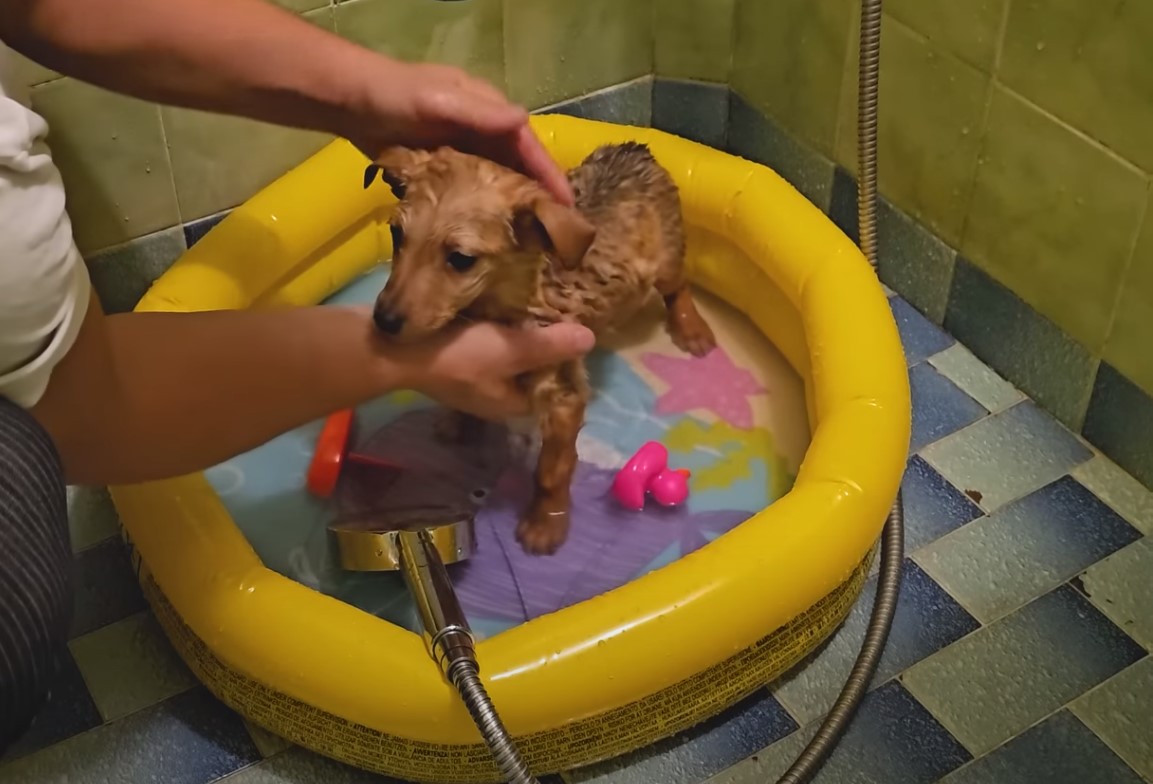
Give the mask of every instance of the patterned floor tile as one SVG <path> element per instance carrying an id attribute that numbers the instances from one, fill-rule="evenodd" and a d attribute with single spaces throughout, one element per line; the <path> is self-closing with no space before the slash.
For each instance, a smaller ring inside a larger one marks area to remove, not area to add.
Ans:
<path id="1" fill-rule="evenodd" d="M 795 731 L 798 725 L 772 696 L 762 693 L 749 698 L 713 719 L 692 730 L 643 750 L 606 763 L 567 773 L 566 777 L 570 782 L 585 784 L 648 784 L 659 781 L 663 784 L 696 784 Z"/>
<path id="2" fill-rule="evenodd" d="M 918 563 L 968 610 L 984 623 L 994 621 L 1065 582 L 1099 560 L 1136 541 L 1141 534 L 1075 480 L 1067 476 L 1025 497 L 1013 502 L 926 547 L 915 555 Z"/>
<path id="3" fill-rule="evenodd" d="M 813 784 L 931 784 L 969 760 L 971 755 L 895 680 L 870 693 L 862 702 L 857 716 L 824 767 L 813 780 Z M 709 780 L 708 784 L 764 784 L 777 781 L 793 762 L 818 729 L 814 723 Z"/>
<path id="4" fill-rule="evenodd" d="M 74 552 L 79 552 L 102 542 L 116 535 L 119 529 L 119 517 L 106 488 L 67 487 L 67 498 L 71 546 Z"/>
<path id="5" fill-rule="evenodd" d="M 74 614 L 70 637 L 83 635 L 145 609 L 146 604 L 130 562 L 125 545 L 119 538 L 107 540 L 76 555 L 74 561 Z"/>
<path id="6" fill-rule="evenodd" d="M 1106 457 L 1100 455 L 1073 470 L 1073 474 L 1080 482 L 1137 528 L 1147 534 L 1153 534 L 1153 493 L 1134 478 Z"/>
<path id="7" fill-rule="evenodd" d="M 929 362 L 946 377 L 991 412 L 999 412 L 1023 400 L 1024 395 L 981 361 L 959 342 L 944 351 L 929 358 Z"/>
<path id="8" fill-rule="evenodd" d="M 101 717 L 88 691 L 80 671 L 66 648 L 58 654 L 56 675 L 50 688 L 49 698 L 34 720 L 27 733 L 12 746 L 0 760 L 0 770 L 5 761 L 22 757 L 100 725 Z"/>
<path id="9" fill-rule="evenodd" d="M 906 301 L 898 296 L 889 299 L 890 307 L 899 330 L 908 365 L 911 367 L 954 345 L 955 340 L 925 317 Z"/>
<path id="10" fill-rule="evenodd" d="M 900 680 L 975 756 L 985 754 L 1144 656 L 1144 650 L 1122 632 L 1073 589 L 1065 585 L 990 626 L 984 628 L 909 669 Z"/>
<path id="11" fill-rule="evenodd" d="M 977 621 L 910 560 L 904 562 L 902 587 L 890 636 L 873 682 L 874 686 L 883 683 L 913 665 L 977 629 Z M 828 712 L 839 693 L 858 653 L 874 602 L 877 579 L 870 579 L 865 584 L 862 595 L 843 624 L 816 656 L 774 688 L 774 692 L 786 709 L 804 725 Z"/>
<path id="12" fill-rule="evenodd" d="M 160 702 L 195 686 L 197 682 L 171 646 L 151 613 L 142 612 L 71 641 L 70 647 L 94 700 L 106 721 L 111 721 Z"/>
<path id="13" fill-rule="evenodd" d="M 916 453 L 931 444 L 979 420 L 988 414 L 987 410 L 966 394 L 929 364 L 921 362 L 910 369 L 909 378 L 912 401 L 912 429 L 910 441 L 910 453 Z"/>
<path id="14" fill-rule="evenodd" d="M 1105 615 L 1146 648 L 1153 651 L 1153 538 L 1146 537 L 1089 568 L 1076 585 Z"/>
<path id="15" fill-rule="evenodd" d="M 202 689 L 196 689 L 129 717 L 77 736 L 0 768 L 0 784 L 75 784 L 79 782 L 163 782 L 167 784 L 208 784 L 258 760 L 260 754 L 249 738 L 240 719 Z"/>
<path id="16" fill-rule="evenodd" d="M 942 784 L 1066 784 L 1142 784 L 1141 778 L 1080 721 L 1067 711 L 1061 711 L 986 756 L 971 763 L 942 780 Z"/>
<path id="17" fill-rule="evenodd" d="M 983 513 L 970 499 L 954 487 L 920 457 L 915 455 L 909 462 L 902 485 L 903 492 L 905 547 L 906 553 L 914 553 L 948 533 L 978 518 Z"/>
<path id="18" fill-rule="evenodd" d="M 1146 657 L 1072 704 L 1071 710 L 1131 767 L 1148 780 L 1153 780 L 1153 709 L 1153 657 Z M 1090 777 L 1083 781 L 1098 781 Z"/>
<path id="19" fill-rule="evenodd" d="M 958 433 L 924 449 L 921 454 L 934 468 L 988 511 L 992 511 L 1053 481 L 1092 457 L 1092 452 L 1050 416 L 1030 401 L 1024 401 L 1001 413 L 988 417 Z"/>

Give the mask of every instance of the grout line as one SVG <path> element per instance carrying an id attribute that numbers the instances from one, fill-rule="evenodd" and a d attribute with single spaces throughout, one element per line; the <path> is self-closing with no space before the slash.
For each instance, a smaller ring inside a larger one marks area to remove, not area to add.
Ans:
<path id="1" fill-rule="evenodd" d="M 1128 251 L 1112 306 L 1099 359 L 1103 361 L 1105 350 L 1114 331 L 1127 283 L 1130 277 L 1136 257 L 1137 249 L 1145 227 L 1153 218 L 1153 201 L 1149 185 L 1147 183 L 1143 207 L 1139 215 L 1135 230 L 1129 244 Z M 1090 398 L 1092 393 L 1092 388 L 1095 384 L 1096 372 L 1093 381 L 1090 385 Z M 1086 414 L 1088 408 L 1089 400 L 1086 400 Z"/>
<path id="2" fill-rule="evenodd" d="M 181 202 L 180 194 L 175 182 L 176 178 L 171 146 L 168 139 L 165 118 L 165 108 L 157 104 L 156 109 L 168 172 L 169 181 L 177 210 L 177 225 L 181 226 L 185 223 L 184 212 L 184 207 Z"/>
<path id="3" fill-rule="evenodd" d="M 838 153 L 843 136 L 847 135 L 845 130 L 847 119 L 844 115 L 845 111 L 846 94 L 851 84 L 855 89 L 859 75 L 859 66 L 852 74 L 857 78 L 850 78 L 849 64 L 857 59 L 859 51 L 859 41 L 861 21 L 860 3 L 856 3 L 850 22 L 840 69 L 840 83 L 837 97 L 836 116 L 832 141 L 832 151 L 829 157 L 835 166 L 839 166 Z M 855 154 L 850 172 L 856 181 L 859 177 L 859 172 L 853 173 L 860 167 L 858 158 Z M 852 105 L 854 118 L 859 114 L 859 98 L 854 100 Z M 854 121 L 851 126 L 854 139 L 854 148 L 856 148 L 857 125 Z M 878 171 L 878 197 L 880 195 L 879 170 Z M 882 12 L 882 28 L 884 25 L 884 17 L 888 15 Z M 878 111 L 878 136 L 879 134 L 880 117 Z"/>
<path id="4" fill-rule="evenodd" d="M 1012 0 L 1006 0 L 997 34 L 993 61 L 990 66 L 989 83 L 986 89 L 985 104 L 980 123 L 980 137 L 971 180 L 968 185 L 969 191 L 958 234 L 957 245 L 957 255 L 961 255 L 961 249 L 964 245 L 976 196 L 978 177 L 984 161 L 989 137 L 989 119 L 998 81 L 997 77 L 1006 38 Z M 952 292 L 952 280 L 950 280 L 949 296 L 946 301 L 946 312 Z M 951 278 L 955 276 L 955 265 Z"/>

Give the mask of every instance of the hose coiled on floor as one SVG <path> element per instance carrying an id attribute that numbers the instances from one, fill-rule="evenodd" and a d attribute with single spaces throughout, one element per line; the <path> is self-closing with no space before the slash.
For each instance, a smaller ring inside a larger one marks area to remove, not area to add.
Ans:
<path id="1" fill-rule="evenodd" d="M 806 784 L 816 774 L 848 727 L 876 671 L 891 629 L 901 585 L 901 571 L 904 553 L 903 494 L 899 491 L 882 533 L 881 560 L 875 603 L 860 651 L 844 687 L 815 735 L 793 764 L 779 780 L 778 784 Z M 871 265 L 877 267 L 877 149 L 879 65 L 882 18 L 882 0 L 862 0 L 860 36 L 860 64 L 858 90 L 858 216 L 860 248 Z"/>
<path id="2" fill-rule="evenodd" d="M 520 756 L 510 735 L 503 725 L 479 677 L 479 670 L 474 660 L 462 659 L 450 665 L 447 676 L 457 689 L 490 750 L 502 775 L 502 780 L 511 784 L 540 784 L 531 774 L 527 766 Z"/>

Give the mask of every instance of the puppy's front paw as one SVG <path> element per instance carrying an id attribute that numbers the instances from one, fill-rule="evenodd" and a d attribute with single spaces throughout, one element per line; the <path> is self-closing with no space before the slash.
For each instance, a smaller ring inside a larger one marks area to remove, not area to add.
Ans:
<path id="1" fill-rule="evenodd" d="M 566 541 L 569 528 L 569 512 L 545 512 L 531 509 L 517 526 L 516 537 L 525 552 L 534 555 L 554 555 Z"/>

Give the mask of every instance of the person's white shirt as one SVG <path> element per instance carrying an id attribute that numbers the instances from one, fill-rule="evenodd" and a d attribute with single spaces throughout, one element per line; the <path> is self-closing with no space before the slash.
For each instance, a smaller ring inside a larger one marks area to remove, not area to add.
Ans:
<path id="1" fill-rule="evenodd" d="M 86 266 L 74 242 L 71 224 L 65 209 L 65 193 L 60 175 L 53 163 L 46 141 L 48 128 L 44 119 L 31 110 L 27 85 L 14 54 L 0 42 L 0 395 L 23 407 L 32 407 L 42 397 L 54 368 L 73 346 L 87 310 L 91 288 Z"/>

